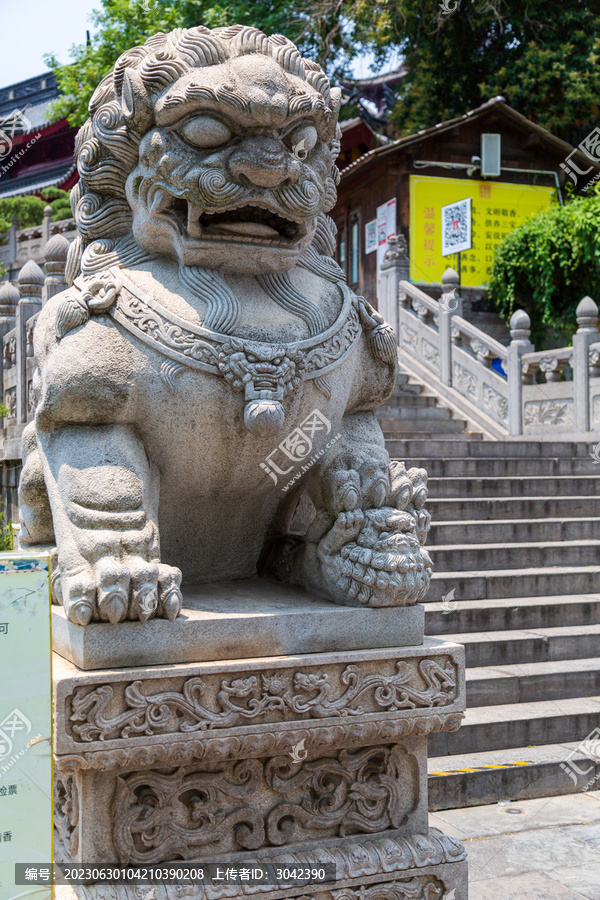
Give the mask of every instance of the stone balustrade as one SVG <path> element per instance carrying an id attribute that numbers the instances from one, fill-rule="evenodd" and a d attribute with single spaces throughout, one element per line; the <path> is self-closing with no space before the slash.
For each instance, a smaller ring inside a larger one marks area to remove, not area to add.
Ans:
<path id="1" fill-rule="evenodd" d="M 0 287 L 0 338 L 2 342 L 2 352 L 0 359 L 1 399 L 8 413 L 0 422 L 0 462 L 2 466 L 2 500 L 7 516 L 14 515 L 17 506 L 16 489 L 21 458 L 21 436 L 26 423 L 32 419 L 35 411 L 34 381 L 35 363 L 33 341 L 35 323 L 44 303 L 51 297 L 66 288 L 65 270 L 69 241 L 63 234 L 56 233 L 46 242 L 41 261 L 45 270 L 33 259 L 27 260 L 18 274 L 17 286 L 6 280 Z"/>
<path id="2" fill-rule="evenodd" d="M 600 431 L 600 337 L 598 331 L 598 305 L 588 296 L 580 302 L 576 311 L 578 329 L 573 338 L 573 346 L 537 352 L 530 339 L 530 318 L 524 310 L 516 310 L 510 321 L 511 342 L 505 346 L 463 318 L 463 303 L 458 275 L 450 268 L 443 274 L 441 299 L 436 300 L 408 281 L 408 262 L 405 242 L 400 237 L 393 242 L 382 267 L 380 291 L 382 313 L 396 328 L 402 363 L 427 380 L 490 435 L 497 438 L 533 434 L 553 439 L 582 439 Z"/>
<path id="3" fill-rule="evenodd" d="M 13 218 L 10 231 L 0 236 L 0 264 L 4 265 L 10 278 L 16 278 L 16 273 L 30 258 L 39 264 L 43 264 L 47 245 L 52 236 L 63 236 L 70 243 L 77 235 L 74 219 L 70 218 L 53 222 L 51 206 L 46 206 L 42 225 L 19 229 L 17 217 Z"/>

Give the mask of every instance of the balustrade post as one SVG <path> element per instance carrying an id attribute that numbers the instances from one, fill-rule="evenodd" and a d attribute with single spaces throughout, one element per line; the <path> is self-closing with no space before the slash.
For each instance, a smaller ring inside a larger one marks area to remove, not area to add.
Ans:
<path id="1" fill-rule="evenodd" d="M 460 281 L 458 273 L 449 266 L 442 276 L 443 291 L 439 303 L 439 316 L 438 321 L 440 352 L 440 377 L 443 384 L 452 386 L 452 316 L 456 314 L 462 315 L 462 300 L 459 295 Z"/>
<path id="2" fill-rule="evenodd" d="M 19 228 L 19 221 L 17 216 L 13 216 L 8 238 L 9 252 L 8 269 L 15 265 L 18 255 L 18 242 L 17 240 Z"/>
<path id="3" fill-rule="evenodd" d="M 573 354 L 572 358 L 574 409 L 576 427 L 579 431 L 586 432 L 590 431 L 590 395 L 589 348 L 592 343 L 598 339 L 598 307 L 592 298 L 586 295 L 579 303 L 576 310 L 578 329 L 573 338 Z"/>
<path id="4" fill-rule="evenodd" d="M 530 316 L 523 310 L 518 310 L 511 316 L 510 325 L 511 342 L 508 347 L 507 370 L 508 392 L 508 406 L 509 434 L 514 435 L 521 435 L 523 431 L 523 409 L 522 396 L 523 392 L 522 357 L 525 353 L 533 352 L 535 348 L 530 339 Z"/>
<path id="5" fill-rule="evenodd" d="M 50 239 L 51 234 L 52 214 L 52 209 L 50 205 L 47 205 L 44 209 L 42 225 L 42 243 L 45 245 Z"/>
<path id="6" fill-rule="evenodd" d="M 399 315 L 398 311 L 399 285 L 402 280 L 409 280 L 409 261 L 406 240 L 403 235 L 395 235 L 389 237 L 388 246 L 381 267 L 381 281 L 380 285 L 381 305 L 379 311 L 384 318 L 393 328 L 398 339 L 399 333 Z"/>
<path id="7" fill-rule="evenodd" d="M 9 280 L 0 286 L 0 350 L 3 350 L 3 337 L 10 331 L 15 328 L 15 318 L 16 308 L 19 301 L 19 292 Z M 0 351 L 0 400 L 3 400 L 3 388 L 4 354 Z"/>
<path id="8" fill-rule="evenodd" d="M 45 284 L 45 295 L 42 302 L 45 303 L 55 295 L 67 289 L 68 285 L 65 276 L 65 270 L 67 258 L 69 250 L 69 243 L 65 237 L 60 234 L 55 234 L 47 243 L 44 250 L 46 275 Z"/>
<path id="9" fill-rule="evenodd" d="M 28 412 L 27 353 L 28 338 L 27 331 L 27 323 L 30 318 L 41 309 L 41 299 L 44 276 L 42 270 L 31 258 L 24 265 L 19 274 L 18 279 L 20 298 L 16 312 L 16 339 L 17 387 L 16 421 L 21 424 L 27 422 Z"/>

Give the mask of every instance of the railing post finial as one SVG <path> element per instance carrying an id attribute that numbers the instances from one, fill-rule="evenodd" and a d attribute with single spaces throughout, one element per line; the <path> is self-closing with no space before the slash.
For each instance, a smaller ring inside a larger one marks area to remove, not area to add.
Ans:
<path id="1" fill-rule="evenodd" d="M 573 337 L 573 353 L 572 357 L 573 379 L 573 391 L 575 422 L 577 429 L 583 432 L 588 432 L 591 426 L 590 417 L 590 346 L 598 340 L 598 306 L 592 298 L 586 296 L 579 303 L 576 309 L 576 316 L 578 328 Z"/>
<path id="2" fill-rule="evenodd" d="M 514 312 L 510 320 L 510 331 L 512 342 L 530 344 L 531 322 L 530 318 L 525 310 L 519 309 Z"/>
<path id="3" fill-rule="evenodd" d="M 520 309 L 514 312 L 510 320 L 510 326 L 511 342 L 508 348 L 507 365 L 509 431 L 510 435 L 519 435 L 523 433 L 523 393 L 522 358 L 523 354 L 534 351 L 534 347 L 530 340 L 531 322 L 529 315 L 524 310 Z"/>
<path id="4" fill-rule="evenodd" d="M 47 302 L 50 298 L 67 289 L 68 285 L 65 276 L 65 270 L 69 249 L 69 243 L 65 237 L 59 233 L 50 238 L 44 249 L 46 275 L 45 288 L 46 288 L 44 302 Z"/>
<path id="5" fill-rule="evenodd" d="M 594 332 L 598 332 L 598 325 L 599 321 L 598 314 L 598 307 L 594 300 L 590 297 L 586 295 L 579 303 L 576 309 L 576 317 L 578 326 L 578 333 Z"/>

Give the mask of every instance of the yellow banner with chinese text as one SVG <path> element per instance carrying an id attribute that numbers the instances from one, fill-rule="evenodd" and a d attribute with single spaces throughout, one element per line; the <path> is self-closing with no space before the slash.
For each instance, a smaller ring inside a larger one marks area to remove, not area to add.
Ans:
<path id="1" fill-rule="evenodd" d="M 461 253 L 461 284 L 469 286 L 483 286 L 488 282 L 496 249 L 505 236 L 556 198 L 556 188 L 464 179 L 419 176 L 410 176 L 410 277 L 412 281 L 440 282 L 446 268 L 457 266 L 456 254 L 442 257 L 442 226 L 441 207 L 470 197 L 472 201 L 472 248 Z"/>

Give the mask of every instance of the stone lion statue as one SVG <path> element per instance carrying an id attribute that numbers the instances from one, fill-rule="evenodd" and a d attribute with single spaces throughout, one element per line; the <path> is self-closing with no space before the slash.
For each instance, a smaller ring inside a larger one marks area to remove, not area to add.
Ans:
<path id="1" fill-rule="evenodd" d="M 296 583 L 341 604 L 380 606 L 409 604 L 421 600 L 429 584 L 431 561 L 422 547 L 428 528 L 426 472 L 390 462 L 373 410 L 391 394 L 396 380 L 397 353 L 394 333 L 369 304 L 349 290 L 334 259 L 335 227 L 327 214 L 336 200 L 340 90 L 286 38 L 243 26 L 209 29 L 201 26 L 154 36 L 123 54 L 95 91 L 75 147 L 80 179 L 71 196 L 78 232 L 67 261 L 68 290 L 50 300 L 41 311 L 35 334 L 37 410 L 24 436 L 24 465 L 20 489 L 23 544 L 57 543 L 52 597 L 76 624 L 178 616 L 182 602 L 181 583 L 246 578 L 261 573 Z"/>

